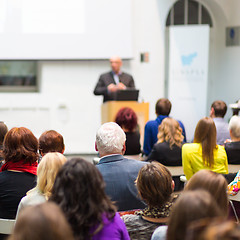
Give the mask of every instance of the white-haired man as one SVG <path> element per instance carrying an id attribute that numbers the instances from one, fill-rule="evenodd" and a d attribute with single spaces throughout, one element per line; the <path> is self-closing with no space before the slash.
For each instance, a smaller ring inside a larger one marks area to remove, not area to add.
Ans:
<path id="1" fill-rule="evenodd" d="M 145 207 L 145 204 L 139 198 L 135 184 L 135 183 L 139 170 L 147 163 L 131 159 L 127 159 L 123 157 L 126 148 L 125 145 L 126 137 L 124 131 L 120 128 L 118 124 L 111 122 L 102 125 L 97 132 L 96 137 L 96 144 L 95 142 L 96 149 L 99 153 L 100 157 L 100 161 L 97 165 L 97 167 L 101 173 L 106 184 L 106 188 L 105 189 L 107 194 L 112 200 L 116 202 L 119 211 L 122 211 L 134 209 L 140 209 Z"/>

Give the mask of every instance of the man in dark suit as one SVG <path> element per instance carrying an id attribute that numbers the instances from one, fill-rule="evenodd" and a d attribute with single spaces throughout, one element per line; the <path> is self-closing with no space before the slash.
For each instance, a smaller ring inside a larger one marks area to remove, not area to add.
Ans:
<path id="1" fill-rule="evenodd" d="M 97 95 L 103 95 L 104 97 L 103 102 L 113 100 L 113 93 L 119 90 L 123 90 L 129 88 L 135 89 L 135 86 L 134 81 L 132 76 L 126 73 L 122 72 L 121 73 L 122 60 L 118 57 L 112 57 L 110 60 L 112 71 L 101 75 L 96 86 L 94 90 L 94 94 Z"/>
<path id="2" fill-rule="evenodd" d="M 101 173 L 106 184 L 105 190 L 107 195 L 111 198 L 112 201 L 115 201 L 119 211 L 122 211 L 136 209 L 141 209 L 145 207 L 145 205 L 140 199 L 135 185 L 135 181 L 138 175 L 139 170 L 147 163 L 136 160 L 124 158 L 123 155 L 126 148 L 125 144 L 126 136 L 124 132 L 118 124 L 111 122 L 102 125 L 97 132 L 96 137 L 96 149 L 101 157 L 99 162 L 96 166 Z"/>

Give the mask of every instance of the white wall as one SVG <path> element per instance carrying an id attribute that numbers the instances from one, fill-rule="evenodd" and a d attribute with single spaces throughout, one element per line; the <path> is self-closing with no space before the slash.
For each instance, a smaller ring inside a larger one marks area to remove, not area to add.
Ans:
<path id="1" fill-rule="evenodd" d="M 93 90 L 100 73 L 110 70 L 108 61 L 45 61 L 39 63 L 40 93 L 4 93 L 0 94 L 0 111 L 1 119 L 5 120 L 9 127 L 18 126 L 25 126 L 30 128 L 37 137 L 46 129 L 54 129 L 62 133 L 65 139 L 67 153 L 95 153 L 94 147 L 95 133 L 100 125 L 100 107 L 102 103 L 102 97 L 93 95 Z M 165 83 L 165 23 L 168 12 L 175 0 L 133 0 L 133 11 L 132 16 L 133 34 L 133 59 L 129 61 L 124 61 L 123 70 L 132 74 L 135 80 L 137 88 L 140 88 L 140 99 L 150 103 L 150 118 L 155 119 L 154 109 L 155 103 L 158 98 L 166 96 L 164 91 Z M 233 102 L 239 98 L 240 81 L 237 80 L 240 75 L 240 70 L 238 62 L 240 53 L 240 47 L 225 48 L 225 26 L 240 25 L 240 18 L 237 11 L 240 7 L 238 0 L 232 0 L 230 5 L 228 0 L 202 0 L 201 2 L 209 9 L 214 21 L 214 26 L 212 30 L 210 47 L 209 80 L 210 85 L 208 95 L 208 103 L 218 98 L 225 100 L 228 104 Z M 149 52 L 150 63 L 140 63 L 140 52 Z"/>

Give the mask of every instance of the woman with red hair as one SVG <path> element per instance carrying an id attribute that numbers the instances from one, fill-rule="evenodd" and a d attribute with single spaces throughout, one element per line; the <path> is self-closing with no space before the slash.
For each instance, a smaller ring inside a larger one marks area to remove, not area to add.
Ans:
<path id="1" fill-rule="evenodd" d="M 15 127 L 10 130 L 6 135 L 3 144 L 3 156 L 5 160 L 5 164 L 1 167 L 0 174 L 0 218 L 11 219 L 15 219 L 17 208 L 21 198 L 25 196 L 27 191 L 35 187 L 36 183 L 37 166 L 38 154 L 38 140 L 29 129 L 22 127 L 19 128 Z"/>
<path id="2" fill-rule="evenodd" d="M 126 150 L 125 155 L 136 155 L 140 153 L 141 153 L 140 136 L 139 129 L 138 131 L 137 116 L 136 114 L 131 108 L 125 107 L 121 109 L 120 109 L 116 116 L 115 122 L 122 128 L 126 135 Z"/>

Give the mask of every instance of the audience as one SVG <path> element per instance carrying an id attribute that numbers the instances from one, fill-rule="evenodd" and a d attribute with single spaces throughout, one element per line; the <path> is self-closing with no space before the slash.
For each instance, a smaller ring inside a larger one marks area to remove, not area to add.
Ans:
<path id="1" fill-rule="evenodd" d="M 38 166 L 37 171 L 37 186 L 31 190 L 27 192 L 26 196 L 22 198 L 18 207 L 18 213 L 24 208 L 31 205 L 35 205 L 47 201 L 51 195 L 53 186 L 55 179 L 56 176 L 59 170 L 62 166 L 67 160 L 61 153 L 55 152 L 51 152 L 53 153 L 47 153 L 42 159 Z"/>
<path id="2" fill-rule="evenodd" d="M 29 207 L 21 211 L 15 225 L 13 234 L 7 240 L 74 240 L 72 232 L 70 227 L 64 216 L 64 215 L 60 208 L 56 204 L 52 203 L 46 203 Z"/>
<path id="3" fill-rule="evenodd" d="M 226 140 L 228 141 L 224 144 L 228 159 L 228 163 L 231 164 L 240 164 L 240 117 L 238 116 L 233 116 L 230 120 L 229 125 L 229 129 L 231 140 Z"/>
<path id="4" fill-rule="evenodd" d="M 6 135 L 3 144 L 3 155 L 6 163 L 1 167 L 0 174 L 0 218 L 10 219 L 14 219 L 16 215 L 18 205 L 22 197 L 26 196 L 26 192 L 34 187 L 36 183 L 37 168 L 38 150 L 38 143 L 37 139 L 29 129 L 22 127 L 18 128 L 16 127 L 10 130 Z"/>
<path id="5" fill-rule="evenodd" d="M 183 138 L 184 138 L 182 134 L 182 129 L 179 124 L 175 119 L 168 117 L 170 118 L 165 118 L 159 126 L 158 131 L 158 142 L 154 145 L 152 150 L 147 159 L 149 161 L 155 160 L 167 166 L 182 166 L 182 153 L 181 151 Z"/>
<path id="6" fill-rule="evenodd" d="M 172 106 L 170 101 L 169 100 L 165 98 L 162 98 L 158 100 L 155 106 L 155 112 L 157 116 L 158 117 L 154 120 L 148 121 L 146 125 L 145 124 L 144 142 L 143 151 L 144 149 L 144 154 L 148 156 L 150 153 L 154 145 L 157 141 L 158 127 L 161 123 L 163 119 L 167 118 L 169 116 L 171 109 Z M 180 121 L 178 121 L 182 129 L 182 133 L 184 137 L 184 142 L 186 142 L 186 138 L 185 129 L 183 125 Z"/>
<path id="7" fill-rule="evenodd" d="M 126 107 L 119 110 L 114 121 L 122 128 L 126 135 L 126 148 L 125 155 L 136 155 L 141 153 L 140 136 L 138 125 L 137 121 L 138 121 L 136 113 L 130 108 Z"/>
<path id="8" fill-rule="evenodd" d="M 3 159 L 4 161 L 3 154 L 3 144 L 4 138 L 6 134 L 8 131 L 8 129 L 4 122 L 0 122 L 0 167 L 4 164 Z"/>
<path id="9" fill-rule="evenodd" d="M 216 128 L 213 120 L 209 117 L 205 117 L 200 120 L 197 125 L 195 130 L 194 137 L 194 143 L 187 143 L 183 145 L 182 150 L 182 160 L 184 173 L 188 181 L 193 174 L 202 169 L 209 169 L 215 172 L 224 174 L 228 174 L 228 165 L 226 152 L 224 147 L 216 144 Z"/>
<path id="10" fill-rule="evenodd" d="M 213 120 L 215 124 L 216 128 L 217 136 L 217 144 L 222 145 L 224 144 L 225 140 L 230 138 L 228 127 L 228 123 L 226 121 L 225 123 L 224 117 L 227 111 L 227 106 L 225 102 L 220 100 L 216 100 L 218 101 L 214 101 L 211 106 L 210 116 Z"/>
<path id="11" fill-rule="evenodd" d="M 39 139 L 39 151 L 41 155 L 42 156 L 43 156 L 47 153 L 52 152 L 58 152 L 63 154 L 65 149 L 64 140 L 62 135 L 54 130 L 49 130 L 42 133 L 42 134 Z"/>
<path id="12" fill-rule="evenodd" d="M 94 165 L 80 158 L 75 158 L 66 162 L 57 175 L 53 188 L 52 195 L 49 199 L 58 204 L 63 211 L 72 228 L 76 240 L 81 240 L 90 239 L 94 240 L 99 239 L 130 239 L 125 226 L 118 213 L 116 213 L 116 208 L 107 196 L 104 191 L 105 184 L 100 173 Z"/>
<path id="13" fill-rule="evenodd" d="M 228 208 L 229 204 L 227 192 L 227 182 L 223 175 L 204 169 L 205 170 L 201 170 L 194 174 L 191 178 L 187 183 L 185 187 L 185 190 L 195 190 L 202 189 L 207 191 L 212 195 L 219 207 L 222 212 L 222 217 L 227 217 L 228 215 Z"/>
<path id="14" fill-rule="evenodd" d="M 96 165 L 98 169 L 101 173 L 106 184 L 106 194 L 110 197 L 112 201 L 116 202 L 119 211 L 122 211 L 136 209 L 141 209 L 145 207 L 145 205 L 138 196 L 137 190 L 135 185 L 135 181 L 138 175 L 139 170 L 147 163 L 143 162 L 137 160 L 124 158 L 123 155 L 125 151 L 126 147 L 125 145 L 126 137 L 124 132 L 118 124 L 111 122 L 102 125 L 97 132 L 96 137 L 96 149 L 99 153 L 100 159 L 99 163 Z"/>
<path id="15" fill-rule="evenodd" d="M 146 202 L 147 206 L 144 210 L 138 211 L 133 214 L 129 214 L 121 216 L 125 223 L 131 239 L 150 239 L 153 232 L 157 227 L 161 225 L 165 225 L 168 219 L 171 208 L 173 203 L 177 197 L 176 195 L 172 196 L 172 194 L 174 187 L 174 183 L 171 177 L 171 175 L 167 168 L 161 164 L 157 162 L 153 162 L 146 165 L 140 169 L 136 182 L 137 187 L 140 197 Z"/>

